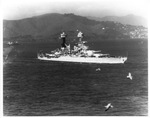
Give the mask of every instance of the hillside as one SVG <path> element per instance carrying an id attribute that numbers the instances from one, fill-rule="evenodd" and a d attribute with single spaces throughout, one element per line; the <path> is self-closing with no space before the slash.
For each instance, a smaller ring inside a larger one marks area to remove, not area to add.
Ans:
<path id="1" fill-rule="evenodd" d="M 89 40 L 97 40 L 98 38 L 103 40 L 112 39 L 117 39 L 130 38 L 130 32 L 138 29 L 146 31 L 146 28 L 120 24 L 121 23 L 116 23 L 108 21 L 104 22 L 94 21 L 96 20 L 91 20 L 85 17 L 79 16 L 72 14 L 58 14 L 54 13 L 52 14 L 46 14 L 29 18 L 18 20 L 4 20 L 3 23 L 3 32 L 4 40 L 8 41 L 8 40 L 29 41 L 51 41 L 58 40 L 59 34 L 63 31 L 64 31 L 68 34 L 68 38 L 71 40 L 75 39 L 77 34 L 77 29 L 82 31 L 83 33 L 84 31 L 85 37 Z"/>
<path id="2" fill-rule="evenodd" d="M 121 16 L 122 17 L 114 16 L 106 16 L 101 18 L 95 17 L 90 17 L 90 16 L 87 18 L 92 19 L 98 21 L 108 21 L 119 22 L 119 23 L 131 25 L 140 26 L 148 27 L 148 23 L 147 20 L 142 17 L 138 16 L 137 16 L 130 14 L 131 15 Z"/>

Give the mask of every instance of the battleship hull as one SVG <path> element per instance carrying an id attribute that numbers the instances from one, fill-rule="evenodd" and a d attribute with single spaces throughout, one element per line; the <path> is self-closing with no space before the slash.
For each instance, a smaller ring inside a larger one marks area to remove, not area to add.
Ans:
<path id="1" fill-rule="evenodd" d="M 80 57 L 74 56 L 76 57 L 71 56 L 67 56 L 53 57 L 45 57 L 47 56 L 43 57 L 39 56 L 38 57 L 39 60 L 52 61 L 68 62 L 72 62 L 87 63 L 92 63 L 107 64 L 124 64 L 127 59 L 127 57 L 100 57 L 96 58 L 92 57 Z"/>

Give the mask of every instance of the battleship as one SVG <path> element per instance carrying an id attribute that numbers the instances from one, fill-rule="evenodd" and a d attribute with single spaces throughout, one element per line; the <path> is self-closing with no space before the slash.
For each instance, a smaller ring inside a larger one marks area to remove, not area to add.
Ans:
<path id="1" fill-rule="evenodd" d="M 100 52 L 102 51 L 89 50 L 89 47 L 85 45 L 86 41 L 80 41 L 75 45 L 71 51 L 70 47 L 70 43 L 69 45 L 64 44 L 65 46 L 52 51 L 50 52 L 52 53 L 46 53 L 40 52 L 37 54 L 37 58 L 40 60 L 47 61 L 51 61 L 68 62 L 74 62 L 85 63 L 89 63 L 106 64 L 123 64 L 127 61 L 127 57 L 123 57 L 119 56 L 118 57 L 114 56 L 112 56 L 109 54 L 104 54 Z"/>

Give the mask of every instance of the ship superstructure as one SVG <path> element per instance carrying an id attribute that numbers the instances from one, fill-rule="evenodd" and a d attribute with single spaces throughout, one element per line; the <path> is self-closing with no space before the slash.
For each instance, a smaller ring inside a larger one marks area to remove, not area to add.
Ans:
<path id="1" fill-rule="evenodd" d="M 127 59 L 127 57 L 119 57 L 121 56 L 117 57 L 111 56 L 108 54 L 104 54 L 100 52 L 102 51 L 88 50 L 88 46 L 85 45 L 86 41 L 79 41 L 76 46 L 75 45 L 71 51 L 70 46 L 71 45 L 66 45 L 66 47 L 63 47 L 59 49 L 57 49 L 53 51 L 50 52 L 52 53 L 47 53 L 39 52 L 37 56 L 39 60 L 54 61 L 71 62 L 89 63 L 93 63 L 108 64 L 123 64 Z"/>

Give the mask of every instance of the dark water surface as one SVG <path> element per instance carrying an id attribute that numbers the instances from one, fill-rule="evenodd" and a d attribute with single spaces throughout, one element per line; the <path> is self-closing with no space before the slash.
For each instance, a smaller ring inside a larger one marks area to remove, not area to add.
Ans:
<path id="1" fill-rule="evenodd" d="M 66 116 L 124 116 L 142 116 L 148 115 L 148 66 L 147 41 L 142 41 L 138 40 L 136 41 L 124 41 L 104 42 L 89 43 L 90 48 L 96 50 L 102 50 L 102 52 L 107 53 L 118 56 L 126 56 L 128 51 L 128 61 L 124 64 L 107 65 L 101 64 L 87 64 L 73 63 L 51 62 L 40 61 L 36 59 L 36 53 L 40 50 L 47 51 L 53 50 L 59 46 L 59 44 L 21 44 L 15 47 L 15 51 L 9 56 L 12 57 L 15 55 L 15 59 L 9 63 L 3 65 L 4 69 L 3 87 L 4 107 L 4 116 Z M 114 107 L 106 112 L 105 107 L 108 103 L 112 103 Z M 125 78 L 130 71 L 134 77 L 132 81 Z M 95 71 L 95 69 L 101 67 L 101 71 Z"/>

